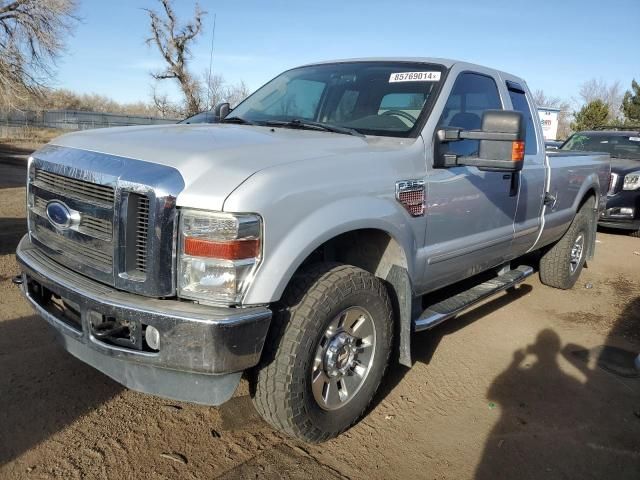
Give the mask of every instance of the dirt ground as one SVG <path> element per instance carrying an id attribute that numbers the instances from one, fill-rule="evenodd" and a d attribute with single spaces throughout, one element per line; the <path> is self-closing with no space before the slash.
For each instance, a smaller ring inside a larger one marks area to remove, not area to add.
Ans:
<path id="1" fill-rule="evenodd" d="M 255 414 L 245 382 L 231 401 L 217 409 L 167 401 L 129 391 L 67 354 L 57 345 L 46 323 L 35 315 L 10 280 L 18 271 L 13 252 L 25 228 L 24 193 L 25 155 L 28 151 L 9 151 L 0 144 L 0 478 L 24 479 L 53 478 L 285 478 L 556 479 L 640 479 L 640 378 L 621 377 L 581 359 L 577 352 L 605 344 L 640 352 L 640 239 L 614 233 L 598 233 L 598 253 L 571 292 L 546 288 L 533 276 L 517 292 L 500 295 L 456 319 L 414 338 L 415 366 L 411 369 L 392 367 L 368 415 L 344 435 L 323 445 L 307 445 L 274 432 Z"/>

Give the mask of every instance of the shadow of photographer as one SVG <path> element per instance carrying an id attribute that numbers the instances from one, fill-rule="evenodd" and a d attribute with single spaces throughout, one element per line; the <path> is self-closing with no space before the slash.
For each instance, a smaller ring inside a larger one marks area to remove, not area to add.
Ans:
<path id="1" fill-rule="evenodd" d="M 476 479 L 517 478 L 596 478 L 637 479 L 640 471 L 640 383 L 637 379 L 626 381 L 597 367 L 591 368 L 576 357 L 575 351 L 584 347 L 569 344 L 564 347 L 558 334 L 549 328 L 539 332 L 534 343 L 514 352 L 511 364 L 494 380 L 487 393 L 487 399 L 500 411 L 500 417 L 486 440 L 483 454 L 476 471 Z M 628 323 L 640 324 L 635 302 L 630 302 L 629 306 L 623 311 L 608 338 L 608 343 L 621 331 L 626 331 Z M 579 371 L 572 374 L 570 364 Z"/>

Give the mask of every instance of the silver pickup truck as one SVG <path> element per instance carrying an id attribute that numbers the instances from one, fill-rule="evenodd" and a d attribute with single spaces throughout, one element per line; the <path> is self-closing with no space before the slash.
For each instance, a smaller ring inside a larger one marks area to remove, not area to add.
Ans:
<path id="1" fill-rule="evenodd" d="M 594 251 L 596 223 L 609 187 L 610 168 L 607 154 L 545 152 L 543 135 L 524 80 L 493 69 L 452 60 L 395 58 L 334 61 L 290 69 L 265 85 L 230 112 L 226 103 L 215 109 L 220 123 L 103 129 L 73 133 L 55 139 L 28 159 L 28 233 L 16 249 L 22 272 L 15 280 L 37 312 L 54 327 L 67 351 L 131 389 L 169 398 L 218 406 L 231 397 L 245 372 L 256 409 L 272 426 L 306 441 L 319 442 L 335 436 L 357 421 L 371 401 L 391 359 L 411 367 L 410 335 L 431 328 L 495 293 L 513 288 L 537 269 L 544 284 L 561 289 L 571 288 Z M 431 300 L 438 289 L 440 301 Z"/>

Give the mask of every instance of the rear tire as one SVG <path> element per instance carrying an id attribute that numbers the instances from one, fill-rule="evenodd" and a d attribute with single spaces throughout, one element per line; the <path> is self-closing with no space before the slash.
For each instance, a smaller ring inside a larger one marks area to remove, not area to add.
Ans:
<path id="1" fill-rule="evenodd" d="M 629 235 L 633 237 L 640 238 L 640 230 L 634 230 L 636 231 L 632 231 Z"/>
<path id="2" fill-rule="evenodd" d="M 573 287 L 581 272 L 586 260 L 587 250 L 595 233 L 590 217 L 595 202 L 591 197 L 578 211 L 569 228 L 560 240 L 544 253 L 540 261 L 540 279 L 543 284 L 560 289 L 569 289 Z"/>
<path id="3" fill-rule="evenodd" d="M 356 267 L 334 263 L 315 264 L 296 274 L 282 299 L 280 309 L 275 313 L 262 361 L 257 370 L 252 386 L 254 405 L 263 418 L 275 428 L 307 442 L 318 443 L 335 437 L 355 423 L 365 411 L 377 390 L 389 362 L 393 333 L 392 307 L 385 287 L 381 281 L 368 272 Z"/>

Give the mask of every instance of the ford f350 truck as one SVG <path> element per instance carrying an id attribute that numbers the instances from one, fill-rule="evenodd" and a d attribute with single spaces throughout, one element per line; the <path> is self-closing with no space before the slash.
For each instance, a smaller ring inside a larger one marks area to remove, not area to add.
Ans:
<path id="1" fill-rule="evenodd" d="M 492 69 L 453 60 L 400 58 L 333 61 L 291 69 L 269 82 L 230 112 L 227 104 L 215 109 L 220 123 L 118 128 L 71 133 L 55 139 L 29 158 L 27 187 L 28 231 L 16 250 L 22 272 L 15 280 L 38 313 L 57 330 L 65 350 L 131 389 L 183 401 L 217 406 L 231 397 L 245 372 L 256 409 L 274 427 L 309 442 L 321 442 L 349 428 L 368 407 L 391 359 L 411 367 L 410 335 L 431 328 L 491 295 L 514 287 L 537 269 L 543 284 L 563 289 L 571 288 L 594 251 L 597 217 L 605 205 L 610 173 L 608 155 L 582 152 L 545 153 L 544 140 L 528 88 L 521 78 Z M 426 293 L 455 291 L 435 304 Z M 520 259 L 527 254 L 536 264 L 526 265 Z"/>

